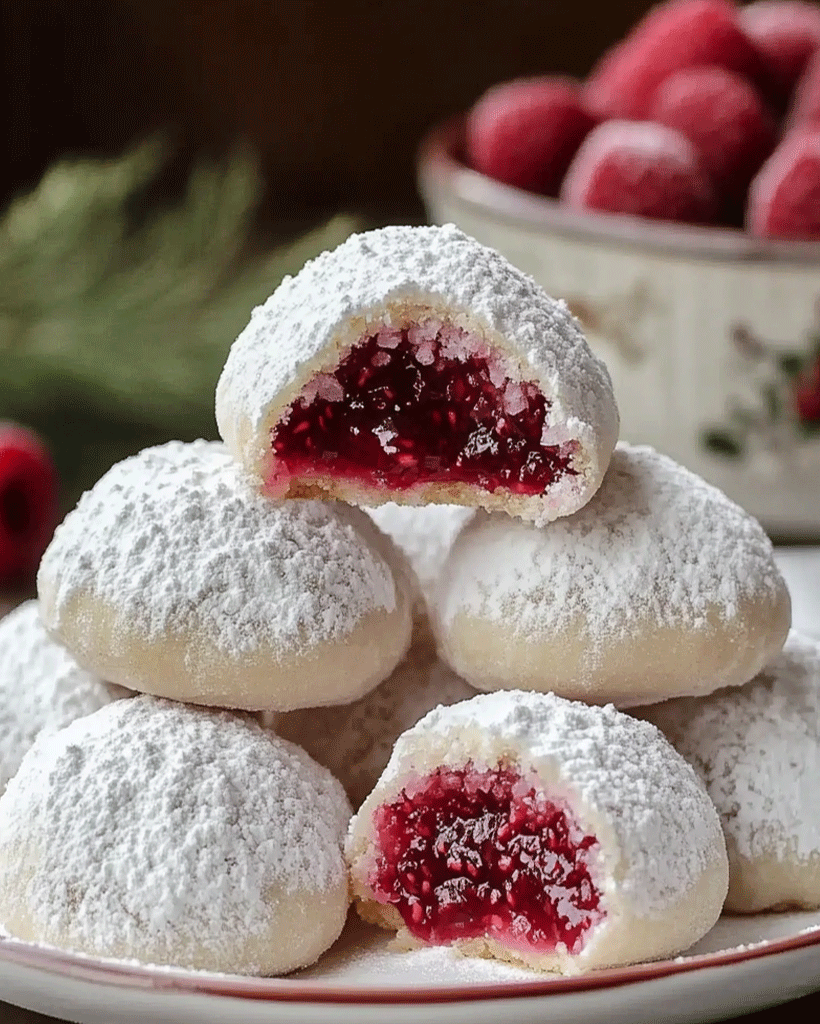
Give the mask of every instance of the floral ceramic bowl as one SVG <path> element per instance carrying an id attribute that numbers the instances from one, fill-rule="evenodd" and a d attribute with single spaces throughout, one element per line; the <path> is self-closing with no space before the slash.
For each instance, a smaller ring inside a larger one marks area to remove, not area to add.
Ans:
<path id="1" fill-rule="evenodd" d="M 534 276 L 553 295 L 564 298 L 584 325 L 591 344 L 610 367 L 620 407 L 623 439 L 655 446 L 710 480 L 751 511 L 779 539 L 820 539 L 820 243 L 762 242 L 734 229 L 694 227 L 625 216 L 572 211 L 552 200 L 504 185 L 471 170 L 460 159 L 464 123 L 459 119 L 431 132 L 420 149 L 419 184 L 432 222 L 451 221 Z"/>

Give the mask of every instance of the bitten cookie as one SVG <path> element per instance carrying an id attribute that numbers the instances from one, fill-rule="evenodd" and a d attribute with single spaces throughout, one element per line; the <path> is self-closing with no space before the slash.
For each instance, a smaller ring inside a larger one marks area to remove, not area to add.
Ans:
<path id="1" fill-rule="evenodd" d="M 348 907 L 348 884 L 341 846 L 351 810 L 341 786 L 300 749 L 274 736 L 246 717 L 139 696 L 107 707 L 34 744 L 0 801 L 0 923 L 12 936 L 94 956 L 134 959 L 147 963 L 242 974 L 276 975 L 313 962 L 341 933 Z"/>
<path id="2" fill-rule="evenodd" d="M 577 514 L 540 528 L 502 516 L 477 515 L 458 536 L 442 569 L 434 600 L 433 621 L 443 658 L 475 688 L 553 691 L 567 698 L 626 707 L 683 695 L 695 695 L 747 682 L 783 647 L 790 623 L 790 602 L 786 585 L 774 561 L 772 545 L 758 522 L 704 480 L 649 448 L 619 444 L 602 487 L 589 504 Z"/>
<path id="3" fill-rule="evenodd" d="M 409 944 L 455 945 L 465 953 L 523 962 L 531 967 L 568 973 L 659 958 L 682 951 L 708 931 L 719 916 L 728 885 L 726 853 L 717 814 L 694 771 L 653 727 L 608 707 L 596 708 L 546 695 L 516 691 L 484 695 L 430 713 L 399 739 L 384 774 L 351 823 L 346 849 L 357 906 L 362 917 L 387 928 L 397 928 Z"/>
<path id="4" fill-rule="evenodd" d="M 417 644 L 389 678 L 360 700 L 345 706 L 298 710 L 277 716 L 274 727 L 278 734 L 298 744 L 342 782 L 354 806 L 358 807 L 373 788 L 389 759 L 398 736 L 438 705 L 448 705 L 475 695 L 475 691 L 439 661 L 429 645 Z"/>
<path id="5" fill-rule="evenodd" d="M 40 619 L 36 601 L 27 601 L 0 620 L 0 793 L 17 770 L 23 757 L 41 732 L 52 733 L 118 699 L 132 695 L 127 690 L 104 681 L 81 668 L 67 650 L 48 635 Z"/>
<path id="6" fill-rule="evenodd" d="M 249 709 L 287 710 L 356 700 L 386 678 L 407 650 L 412 626 L 412 593 L 408 574 L 392 570 L 402 559 L 364 512 L 338 503 L 302 501 L 276 503 L 254 492 L 221 444 L 200 441 L 189 444 L 174 442 L 147 450 L 114 466 L 86 493 L 56 532 L 39 568 L 38 587 L 41 614 L 48 629 L 91 671 L 133 689 L 200 704 Z"/>
<path id="7" fill-rule="evenodd" d="M 791 633 L 782 653 L 748 685 L 702 698 L 679 699 L 639 710 L 641 715 L 658 725 L 699 774 L 719 812 L 727 843 L 730 871 L 726 909 L 739 914 L 791 908 L 814 909 L 820 907 L 820 677 L 820 642 Z"/>
<path id="8" fill-rule="evenodd" d="M 216 422 L 230 451 L 273 497 L 335 497 L 361 505 L 452 503 L 502 510 L 541 523 L 579 509 L 599 487 L 617 437 L 618 417 L 609 374 L 591 350 L 569 310 L 498 254 L 450 225 L 443 227 L 390 227 L 354 236 L 309 263 L 259 307 L 231 349 L 216 390 Z"/>

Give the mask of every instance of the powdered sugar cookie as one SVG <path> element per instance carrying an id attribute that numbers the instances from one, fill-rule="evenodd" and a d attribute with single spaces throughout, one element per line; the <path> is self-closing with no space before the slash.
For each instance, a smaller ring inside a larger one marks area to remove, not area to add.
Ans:
<path id="1" fill-rule="evenodd" d="M 339 504 L 304 501 L 274 503 L 250 488 L 222 445 L 201 441 L 190 444 L 175 442 L 147 450 L 112 467 L 82 499 L 57 530 L 37 575 L 41 613 L 47 628 L 75 654 L 80 663 L 104 677 L 140 691 L 201 704 L 250 709 L 288 709 L 356 700 L 384 679 L 401 659 L 410 640 L 413 596 L 405 574 L 392 571 L 401 556 L 362 511 Z"/>
<path id="2" fill-rule="evenodd" d="M 579 509 L 598 488 L 617 437 L 618 415 L 607 370 L 593 355 L 569 310 L 499 255 L 450 225 L 443 227 L 391 227 L 356 235 L 310 262 L 257 309 L 231 349 L 216 391 L 217 423 L 230 452 L 276 497 L 332 496 L 363 505 L 453 503 L 502 510 L 540 523 Z"/>
<path id="3" fill-rule="evenodd" d="M 341 847 L 351 811 L 341 786 L 301 750 L 265 731 L 250 718 L 141 696 L 109 706 L 34 745 L 0 801 L 0 924 L 13 936 L 87 954 L 189 968 L 248 974 L 279 974 L 314 961 L 341 933 L 348 906 L 348 885 Z"/>
<path id="4" fill-rule="evenodd" d="M 820 908 L 820 660 L 820 642 L 791 633 L 782 653 L 748 685 L 701 698 L 683 698 L 640 710 L 640 715 L 657 724 L 702 778 L 720 815 L 727 842 L 730 870 L 727 910 L 740 913 L 789 908 Z"/>
<path id="5" fill-rule="evenodd" d="M 383 532 L 389 536 L 404 554 L 413 570 L 420 589 L 420 599 L 416 614 L 426 619 L 428 605 L 446 557 L 458 533 L 464 525 L 475 513 L 475 509 L 457 505 L 442 505 L 408 506 L 391 502 L 366 510 Z"/>
<path id="6" fill-rule="evenodd" d="M 774 561 L 772 545 L 759 524 L 714 487 L 652 449 L 619 444 L 601 489 L 582 511 L 541 529 L 501 516 L 478 515 L 458 537 L 443 568 L 435 596 L 433 617 L 443 658 L 478 689 L 516 688 L 554 692 L 569 698 L 624 707 L 746 683 L 782 648 L 791 622 L 787 587 Z"/>
<path id="7" fill-rule="evenodd" d="M 48 635 L 40 619 L 36 601 L 26 601 L 0 621 L 0 793 L 16 772 L 23 757 L 41 732 L 55 732 L 76 719 L 92 713 L 115 700 L 132 695 L 126 690 L 106 682 L 81 668 L 67 650 Z"/>
<path id="8" fill-rule="evenodd" d="M 354 892 L 362 916 L 386 928 L 398 928 L 408 944 L 455 944 L 466 953 L 522 962 L 536 968 L 566 973 L 657 958 L 683 950 L 709 930 L 720 913 L 727 886 L 726 853 L 717 815 L 696 775 L 656 729 L 608 707 L 596 708 L 546 695 L 516 691 L 484 695 L 432 712 L 399 739 L 382 778 L 352 821 L 346 847 Z"/>
<path id="9" fill-rule="evenodd" d="M 274 727 L 278 734 L 298 744 L 342 782 L 354 806 L 358 807 L 373 788 L 389 759 L 398 736 L 438 705 L 448 705 L 473 696 L 475 691 L 437 659 L 429 646 L 416 645 L 389 678 L 359 701 L 341 707 L 299 710 L 277 716 Z"/>

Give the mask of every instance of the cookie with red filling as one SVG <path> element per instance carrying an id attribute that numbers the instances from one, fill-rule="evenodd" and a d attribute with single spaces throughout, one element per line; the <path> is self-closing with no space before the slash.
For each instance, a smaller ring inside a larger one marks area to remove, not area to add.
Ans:
<path id="1" fill-rule="evenodd" d="M 570 311 L 497 253 L 450 225 L 443 227 L 391 227 L 354 236 L 310 262 L 257 309 L 231 349 L 216 392 L 217 423 L 228 449 L 272 497 L 332 497 L 362 505 L 452 503 L 501 510 L 531 521 L 547 522 L 583 506 L 600 484 L 617 437 L 618 416 L 608 372 L 591 351 Z"/>
<path id="2" fill-rule="evenodd" d="M 486 695 L 433 711 L 399 738 L 387 769 L 351 823 L 346 849 L 358 911 L 366 920 L 396 930 L 409 945 L 451 945 L 465 953 L 520 962 L 534 968 L 568 973 L 659 958 L 685 949 L 709 930 L 719 915 L 727 889 L 727 858 L 717 813 L 692 769 L 655 729 L 608 707 L 596 708 L 546 695 L 516 691 Z"/>

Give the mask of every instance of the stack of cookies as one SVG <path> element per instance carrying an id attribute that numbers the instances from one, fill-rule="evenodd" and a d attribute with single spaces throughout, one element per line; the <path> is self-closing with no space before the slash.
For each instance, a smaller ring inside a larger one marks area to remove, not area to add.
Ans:
<path id="1" fill-rule="evenodd" d="M 713 926 L 729 893 L 731 910 L 820 903 L 818 838 L 808 792 L 791 816 L 784 795 L 743 799 L 761 727 L 780 737 L 781 718 L 760 710 L 768 701 L 818 742 L 820 661 L 816 647 L 789 634 L 790 600 L 761 526 L 712 487 L 652 450 L 617 444 L 618 416 L 610 380 L 567 310 L 497 254 L 451 227 L 386 229 L 353 237 L 282 283 L 235 342 L 216 390 L 217 420 L 224 444 L 170 442 L 113 466 L 59 527 L 39 569 L 38 599 L 0 625 L 0 686 L 16 730 L 2 752 L 10 782 L 0 801 L 0 922 L 12 935 L 97 955 L 240 973 L 279 974 L 315 960 L 340 934 L 351 892 L 364 919 L 398 930 L 407 944 L 435 944 L 565 972 L 663 957 L 685 949 Z M 774 902 L 759 894 L 762 863 L 781 865 Z M 805 769 L 784 764 L 772 785 L 786 791 Z M 719 743 L 726 722 L 733 738 L 731 758 Z"/>

